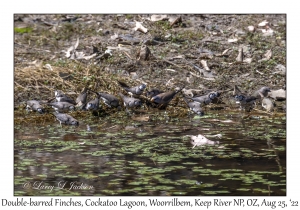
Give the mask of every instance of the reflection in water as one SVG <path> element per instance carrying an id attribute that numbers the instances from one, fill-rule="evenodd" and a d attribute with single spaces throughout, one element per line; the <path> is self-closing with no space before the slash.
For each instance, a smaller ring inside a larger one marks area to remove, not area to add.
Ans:
<path id="1" fill-rule="evenodd" d="M 245 195 L 286 195 L 286 121 L 285 116 L 256 113 L 252 116 L 245 117 L 239 112 L 226 113 L 221 110 L 210 110 L 206 116 L 200 117 L 173 118 L 169 117 L 146 121 L 135 121 L 133 117 L 125 116 L 121 123 L 108 117 L 103 119 L 95 117 L 95 122 L 81 122 L 80 126 L 76 129 L 65 126 L 61 128 L 57 123 L 46 124 L 42 126 L 31 126 L 15 125 L 15 157 L 14 161 L 15 195 Z M 222 138 L 213 137 L 208 139 L 221 142 L 219 145 L 192 148 L 188 135 L 213 135 L 222 133 Z M 24 182 L 56 186 L 54 190 L 24 188 Z M 87 189 L 70 189 L 72 183 L 82 187 L 85 185 L 94 187 Z M 164 110 L 160 113 L 150 113 L 150 120 L 159 114 L 164 115 Z M 87 131 L 86 123 L 90 125 L 92 131 Z M 63 182 L 65 187 L 58 188 Z"/>

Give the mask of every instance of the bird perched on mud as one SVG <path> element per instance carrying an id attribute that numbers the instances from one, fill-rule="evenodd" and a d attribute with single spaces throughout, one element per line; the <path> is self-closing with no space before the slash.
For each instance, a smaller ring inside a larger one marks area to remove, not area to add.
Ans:
<path id="1" fill-rule="evenodd" d="M 137 53 L 137 60 L 145 60 L 143 61 L 149 60 L 151 53 L 150 49 L 145 45 L 142 45 L 138 52 Z"/>
<path id="2" fill-rule="evenodd" d="M 131 87 L 129 87 L 126 83 L 119 81 L 118 80 L 119 85 L 129 94 L 132 96 L 133 95 L 141 95 L 146 87 L 146 84 L 141 84 L 137 86 Z"/>
<path id="3" fill-rule="evenodd" d="M 261 99 L 268 96 L 268 93 L 271 92 L 270 88 L 265 86 L 263 87 L 258 90 L 254 92 L 253 96 L 257 98 L 257 99 Z"/>
<path id="4" fill-rule="evenodd" d="M 107 93 L 99 92 L 97 94 L 107 106 L 111 108 L 111 107 L 116 108 L 120 108 L 119 99 L 115 96 Z"/>
<path id="5" fill-rule="evenodd" d="M 239 94 L 235 96 L 236 103 L 239 103 L 240 104 L 240 108 L 243 110 L 250 112 L 253 108 L 255 106 L 255 102 L 257 98 L 253 96 L 247 96 L 240 94 Z"/>
<path id="6" fill-rule="evenodd" d="M 157 95 L 152 97 L 150 101 L 155 103 L 157 104 L 161 104 L 161 108 L 166 107 L 168 104 L 174 97 L 177 93 L 181 91 L 184 87 L 180 88 L 177 89 L 177 90 L 161 93 Z"/>
<path id="7" fill-rule="evenodd" d="M 253 96 L 250 96 L 245 93 L 245 92 L 240 90 L 236 84 L 234 87 L 233 93 L 234 99 L 237 102 L 235 103 L 240 105 L 240 109 L 249 112 L 254 108 L 257 97 Z"/>
<path id="8" fill-rule="evenodd" d="M 274 111 L 274 103 L 271 99 L 267 98 L 263 98 L 262 103 L 262 107 L 266 109 L 268 113 L 269 112 Z"/>
<path id="9" fill-rule="evenodd" d="M 219 92 L 213 91 L 215 92 L 211 92 L 205 95 L 195 97 L 191 98 L 188 98 L 194 101 L 198 102 L 202 105 L 206 105 L 210 103 L 221 94 L 217 93 Z"/>
<path id="10" fill-rule="evenodd" d="M 98 96 L 94 99 L 88 102 L 87 102 L 86 106 L 86 110 L 93 110 L 95 111 L 99 109 L 99 96 L 97 95 Z"/>
<path id="11" fill-rule="evenodd" d="M 60 90 L 56 90 L 55 93 L 55 97 L 58 102 L 68 102 L 72 104 L 76 105 L 76 102 L 71 98 L 65 94 Z"/>
<path id="12" fill-rule="evenodd" d="M 76 107 L 81 107 L 81 109 L 84 109 L 85 107 L 88 93 L 88 89 L 89 88 L 85 87 L 84 88 L 80 94 L 78 96 L 75 101 L 76 103 Z"/>
<path id="13" fill-rule="evenodd" d="M 186 103 L 190 109 L 192 111 L 198 115 L 201 116 L 205 115 L 204 114 L 204 113 L 201 107 L 201 104 L 198 102 L 194 101 L 190 101 L 186 98 L 183 98 Z"/>
<path id="14" fill-rule="evenodd" d="M 152 89 L 151 90 L 147 92 L 146 96 L 150 98 L 151 98 L 163 92 L 158 89 L 154 88 Z"/>
<path id="15" fill-rule="evenodd" d="M 74 125 L 78 126 L 79 124 L 79 123 L 76 119 L 71 116 L 67 114 L 54 112 L 52 113 L 60 123 L 61 127 L 63 123 L 64 124 L 69 125 Z"/>
<path id="16" fill-rule="evenodd" d="M 75 105 L 68 102 L 51 102 L 53 103 L 48 103 L 48 105 L 52 107 L 55 111 L 61 112 L 62 111 L 73 110 L 75 109 Z"/>
<path id="17" fill-rule="evenodd" d="M 35 100 L 30 100 L 26 102 L 26 108 L 27 110 L 31 110 L 36 111 L 42 114 L 43 112 L 44 114 L 44 110 L 42 106 L 41 106 L 39 101 Z"/>
<path id="18" fill-rule="evenodd" d="M 132 97 L 128 97 L 124 95 L 121 93 L 118 94 L 121 96 L 121 97 L 124 103 L 124 105 L 126 108 L 127 109 L 128 107 L 133 108 L 139 106 L 143 105 L 142 104 L 141 100 L 139 99 L 134 98 Z"/>

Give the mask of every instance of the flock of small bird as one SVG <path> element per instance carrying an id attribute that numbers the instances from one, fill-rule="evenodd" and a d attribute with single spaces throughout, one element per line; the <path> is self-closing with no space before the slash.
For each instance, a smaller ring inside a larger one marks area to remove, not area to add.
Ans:
<path id="1" fill-rule="evenodd" d="M 267 97 L 269 92 L 271 92 L 270 88 L 265 86 L 256 91 L 254 93 L 252 96 L 246 96 L 242 94 L 237 94 L 235 97 L 235 98 L 240 105 L 242 109 L 247 110 L 245 111 L 250 111 L 255 105 L 256 100 L 258 100 L 258 99 L 262 101 L 262 107 L 266 109 L 268 111 L 273 111 L 274 107 L 274 104 L 272 100 Z"/>
<path id="2" fill-rule="evenodd" d="M 56 111 L 52 113 L 61 124 L 72 125 L 79 125 L 78 121 L 70 115 L 65 113 L 67 111 L 76 109 L 97 111 L 99 108 L 100 100 L 102 100 L 104 104 L 110 108 L 116 108 L 117 110 L 121 110 L 121 105 L 119 99 L 114 95 L 106 93 L 93 91 L 85 87 L 75 100 L 65 94 L 60 90 L 55 90 L 55 97 L 48 102 L 43 102 L 35 100 L 31 100 L 27 101 L 26 109 L 36 111 L 40 113 L 44 113 L 43 103 L 51 107 Z M 271 91 L 269 87 L 262 87 L 250 96 L 243 94 L 237 90 L 236 92 L 234 97 L 236 102 L 240 104 L 240 108 L 249 112 L 255 105 L 255 101 L 259 99 L 262 101 L 262 105 L 267 111 L 271 111 L 275 108 L 273 102 L 267 97 L 269 92 Z M 129 95 L 127 96 L 121 93 L 118 94 L 122 99 L 124 107 L 128 113 L 128 108 L 134 108 L 142 105 L 142 101 L 139 97 L 143 94 L 147 84 L 141 84 L 130 88 L 125 82 L 118 81 L 118 83 L 123 90 Z M 203 106 L 211 103 L 220 96 L 220 92 L 216 91 L 212 91 L 205 95 L 190 97 L 185 96 L 183 99 L 190 110 L 191 111 L 200 116 L 204 115 Z M 173 91 L 163 92 L 155 88 L 147 92 L 146 95 L 150 103 L 160 108 L 165 108 L 169 103 L 184 87 L 174 89 Z M 96 96 L 94 99 L 87 102 L 87 97 L 90 92 L 94 93 Z M 54 103 L 50 101 L 56 100 Z"/>

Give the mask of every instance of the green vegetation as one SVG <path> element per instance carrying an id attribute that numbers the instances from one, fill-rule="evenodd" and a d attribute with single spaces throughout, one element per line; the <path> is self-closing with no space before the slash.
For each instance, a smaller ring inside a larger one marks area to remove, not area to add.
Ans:
<path id="1" fill-rule="evenodd" d="M 30 33 L 34 30 L 32 28 L 28 27 L 23 28 L 19 28 L 15 27 L 14 30 L 15 33 L 23 34 L 26 33 Z"/>

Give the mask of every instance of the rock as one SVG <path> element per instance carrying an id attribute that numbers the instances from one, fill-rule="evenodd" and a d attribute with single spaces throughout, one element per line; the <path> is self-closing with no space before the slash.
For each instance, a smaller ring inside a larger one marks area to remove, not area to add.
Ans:
<path id="1" fill-rule="evenodd" d="M 268 96 L 276 100 L 286 100 L 286 91 L 282 89 L 278 89 L 280 90 L 276 90 L 269 92 Z"/>
<path id="2" fill-rule="evenodd" d="M 280 64 L 278 64 L 275 68 L 273 74 L 277 74 L 276 73 L 284 75 L 286 74 L 286 67 L 284 65 Z"/>
<path id="3" fill-rule="evenodd" d="M 202 135 L 200 134 L 197 135 L 199 136 L 187 135 L 188 136 L 191 138 L 191 142 L 193 145 L 193 149 L 195 146 L 210 145 L 214 145 L 219 144 L 219 141 L 213 141 L 208 139 Z"/>

